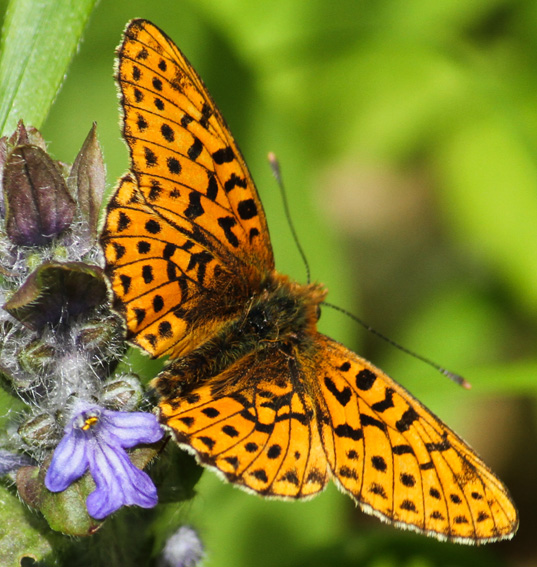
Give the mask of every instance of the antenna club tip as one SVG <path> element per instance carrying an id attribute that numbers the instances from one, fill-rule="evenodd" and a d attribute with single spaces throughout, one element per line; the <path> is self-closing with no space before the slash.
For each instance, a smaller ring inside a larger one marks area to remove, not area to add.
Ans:
<path id="1" fill-rule="evenodd" d="M 280 183 L 281 183 L 281 179 L 279 162 L 276 156 L 273 152 L 269 152 L 268 154 L 268 158 L 273 174 L 278 181 Z"/>
<path id="2" fill-rule="evenodd" d="M 462 377 L 462 376 L 452 372 L 442 369 L 442 373 L 459 385 L 468 390 L 470 390 L 472 386 L 471 385 L 467 380 Z"/>

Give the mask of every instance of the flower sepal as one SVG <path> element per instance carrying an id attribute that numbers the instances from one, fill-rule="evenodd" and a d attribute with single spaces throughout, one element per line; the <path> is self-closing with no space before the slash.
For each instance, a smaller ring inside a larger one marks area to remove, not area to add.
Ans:
<path id="1" fill-rule="evenodd" d="M 92 239 L 96 239 L 99 218 L 99 214 L 106 183 L 106 172 L 101 149 L 96 135 L 96 123 L 94 123 L 82 147 L 73 164 L 67 179 L 67 185 L 73 195 L 77 195 L 77 204 Z"/>
<path id="2" fill-rule="evenodd" d="M 41 512 L 52 529 L 66 535 L 77 536 L 90 536 L 100 529 L 104 522 L 91 517 L 88 513 L 86 506 L 86 497 L 96 488 L 90 474 L 84 475 L 65 490 L 58 493 L 52 493 L 46 489 L 44 482 L 47 467 L 50 462 L 50 458 L 42 467 L 32 466 L 23 467 L 17 471 L 17 491 L 25 503 Z"/>
<path id="3" fill-rule="evenodd" d="M 4 305 L 4 309 L 30 329 L 40 331 L 47 324 L 56 325 L 67 313 L 71 316 L 76 316 L 104 303 L 107 297 L 107 288 L 100 268 L 80 262 L 48 262 L 42 264 L 29 275 L 25 282 L 11 297 Z"/>

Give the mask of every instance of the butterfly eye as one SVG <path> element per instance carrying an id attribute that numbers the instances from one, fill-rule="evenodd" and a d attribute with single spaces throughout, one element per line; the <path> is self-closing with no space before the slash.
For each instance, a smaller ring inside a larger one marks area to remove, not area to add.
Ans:
<path id="1" fill-rule="evenodd" d="M 316 321 L 318 321 L 320 319 L 321 315 L 321 307 L 322 306 L 318 305 L 316 307 L 316 314 L 315 312 L 316 317 Z"/>

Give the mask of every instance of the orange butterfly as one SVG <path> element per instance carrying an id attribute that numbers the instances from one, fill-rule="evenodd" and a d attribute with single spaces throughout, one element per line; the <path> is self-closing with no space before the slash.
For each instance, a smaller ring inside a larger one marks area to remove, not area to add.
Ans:
<path id="1" fill-rule="evenodd" d="M 169 356 L 171 361 L 153 382 L 160 396 L 160 419 L 172 430 L 178 444 L 194 453 L 201 463 L 216 470 L 230 482 L 261 495 L 292 499 L 306 498 L 321 491 L 330 478 L 365 511 L 397 526 L 460 543 L 482 543 L 512 537 L 518 526 L 517 513 L 505 487 L 460 438 L 391 378 L 344 346 L 317 332 L 317 321 L 326 290 L 319 284 L 301 285 L 276 272 L 265 215 L 253 181 L 231 133 L 199 76 L 170 38 L 148 21 L 134 19 L 128 26 L 118 53 L 118 79 L 124 116 L 124 135 L 131 153 L 131 172 L 123 177 L 108 207 L 102 241 L 116 306 L 125 316 L 129 339 L 154 357 Z"/>

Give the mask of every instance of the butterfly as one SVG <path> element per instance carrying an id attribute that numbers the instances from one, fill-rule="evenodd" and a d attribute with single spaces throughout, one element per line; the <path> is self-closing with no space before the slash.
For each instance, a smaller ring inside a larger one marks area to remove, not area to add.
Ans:
<path id="1" fill-rule="evenodd" d="M 517 512 L 505 486 L 460 438 L 401 386 L 366 360 L 317 330 L 320 307 L 328 291 L 318 283 L 303 285 L 277 272 L 262 204 L 246 164 L 224 120 L 198 74 L 172 40 L 150 21 L 138 19 L 129 22 L 117 55 L 117 75 L 124 118 L 123 133 L 131 155 L 131 171 L 124 175 L 109 203 L 101 239 L 116 309 L 125 317 L 128 339 L 153 357 L 169 357 L 168 363 L 152 383 L 160 397 L 158 414 L 179 445 L 193 453 L 199 461 L 239 487 L 262 496 L 295 499 L 311 497 L 321 491 L 331 479 L 366 512 L 396 526 L 457 543 L 482 543 L 513 537 L 518 525 Z"/>

